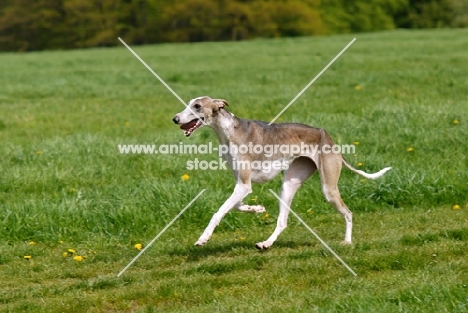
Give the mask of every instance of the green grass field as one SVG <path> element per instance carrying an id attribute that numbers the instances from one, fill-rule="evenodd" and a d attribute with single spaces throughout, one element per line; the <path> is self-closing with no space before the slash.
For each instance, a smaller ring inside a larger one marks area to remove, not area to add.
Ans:
<path id="1" fill-rule="evenodd" d="M 264 204 L 269 214 L 255 215 L 231 211 L 221 223 L 211 241 L 204 247 L 193 246 L 214 212 L 231 193 L 235 183 L 228 171 L 187 171 L 186 162 L 193 159 L 217 160 L 217 155 L 123 155 L 118 153 L 117 144 L 168 144 L 217 142 L 212 130 L 203 127 L 187 139 L 170 119 L 184 107 L 125 47 L 0 55 L 0 311 L 9 312 L 468 312 L 468 172 L 467 168 L 468 58 L 468 30 L 441 30 L 433 31 L 395 31 L 357 35 L 357 41 L 278 120 L 300 122 L 327 129 L 337 143 L 350 144 L 358 141 L 356 155 L 345 156 L 353 165 L 371 173 L 390 165 L 394 169 L 377 181 L 365 180 L 344 169 L 339 183 L 343 199 L 354 214 L 353 246 L 341 246 L 345 227 L 343 219 L 322 197 L 318 175 L 313 176 L 298 192 L 291 207 L 359 274 L 355 278 L 291 215 L 289 226 L 270 250 L 258 253 L 254 243 L 265 240 L 275 227 L 278 204 L 267 189 L 280 190 L 281 177 L 262 185 L 255 185 L 246 202 Z M 185 101 L 203 94 L 228 100 L 231 111 L 240 117 L 270 121 L 354 36 L 348 35 L 337 36 L 221 43 L 169 44 L 133 48 Z M 204 187 L 208 190 L 120 278 L 116 276 L 136 255 L 135 243 L 147 244 Z"/>

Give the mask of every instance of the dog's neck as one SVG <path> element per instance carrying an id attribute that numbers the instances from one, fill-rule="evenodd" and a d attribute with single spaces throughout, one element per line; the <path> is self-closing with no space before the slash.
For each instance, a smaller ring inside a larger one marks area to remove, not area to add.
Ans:
<path id="1" fill-rule="evenodd" d="M 238 126 L 240 122 L 239 118 L 238 118 L 233 114 L 225 109 L 221 109 L 218 111 L 218 115 L 214 120 L 212 125 L 210 125 L 214 130 L 221 144 L 227 144 L 233 141 L 233 137 L 235 132 L 235 130 Z"/>

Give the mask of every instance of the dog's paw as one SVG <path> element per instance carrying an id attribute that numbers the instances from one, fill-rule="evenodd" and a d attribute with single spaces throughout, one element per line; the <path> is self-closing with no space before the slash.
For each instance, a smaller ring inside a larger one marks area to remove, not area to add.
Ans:
<path id="1" fill-rule="evenodd" d="M 266 210 L 264 206 L 260 205 L 247 205 L 243 204 L 239 206 L 234 207 L 238 210 L 242 212 L 257 213 L 266 213 Z"/>
<path id="2" fill-rule="evenodd" d="M 252 212 L 257 213 L 265 213 L 267 212 L 264 206 L 260 205 L 252 205 L 254 206 L 249 206 L 249 208 L 250 208 Z"/>
<path id="3" fill-rule="evenodd" d="M 206 244 L 206 241 L 203 241 L 199 240 L 193 245 L 198 246 L 202 246 Z"/>
<path id="4" fill-rule="evenodd" d="M 202 246 L 206 244 L 209 240 L 209 238 L 204 238 L 204 236 L 203 236 L 199 238 L 195 244 L 195 246 Z"/>
<path id="5" fill-rule="evenodd" d="M 260 242 L 256 244 L 256 248 L 259 250 L 266 250 L 270 248 L 272 244 L 271 242 L 265 241 L 264 242 Z"/>

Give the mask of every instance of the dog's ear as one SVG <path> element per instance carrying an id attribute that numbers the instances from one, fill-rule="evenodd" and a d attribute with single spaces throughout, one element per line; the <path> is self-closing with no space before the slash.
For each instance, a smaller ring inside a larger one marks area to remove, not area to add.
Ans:
<path id="1" fill-rule="evenodd" d="M 218 108 L 224 108 L 225 106 L 229 106 L 226 100 L 222 99 L 214 99 L 214 103 L 218 105 Z"/>

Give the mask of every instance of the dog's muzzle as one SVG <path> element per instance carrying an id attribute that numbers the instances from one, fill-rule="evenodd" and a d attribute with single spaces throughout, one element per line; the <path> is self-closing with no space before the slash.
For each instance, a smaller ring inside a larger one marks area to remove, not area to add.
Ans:
<path id="1" fill-rule="evenodd" d="M 184 132 L 184 134 L 187 138 L 188 137 L 197 129 L 203 126 L 203 117 L 200 119 L 196 118 L 187 123 L 182 124 L 180 127 Z M 179 114 L 178 114 L 171 120 L 176 124 L 181 124 L 179 116 Z"/>

